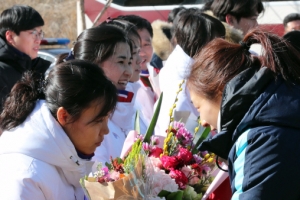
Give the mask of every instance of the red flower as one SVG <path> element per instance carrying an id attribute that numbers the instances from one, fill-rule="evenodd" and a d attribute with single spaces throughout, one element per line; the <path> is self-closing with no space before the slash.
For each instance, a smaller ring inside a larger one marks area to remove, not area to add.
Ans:
<path id="1" fill-rule="evenodd" d="M 176 167 L 180 164 L 180 160 L 178 158 L 173 156 L 174 157 L 166 156 L 162 156 L 160 159 L 164 168 L 168 170 L 175 169 L 176 169 Z"/>
<path id="2" fill-rule="evenodd" d="M 192 164 L 191 167 L 191 168 L 196 171 L 194 172 L 200 176 L 202 176 L 202 168 L 199 164 L 195 163 L 196 164 Z"/>
<path id="3" fill-rule="evenodd" d="M 159 158 L 162 153 L 163 153 L 163 149 L 156 146 L 154 146 L 151 151 L 149 155 L 150 158 L 150 156 L 154 157 Z"/>
<path id="4" fill-rule="evenodd" d="M 188 150 L 184 148 L 181 147 L 179 150 L 178 155 L 177 154 L 178 159 L 182 160 L 184 163 L 186 165 L 190 163 L 192 161 L 193 157 L 192 153 Z"/>
<path id="5" fill-rule="evenodd" d="M 188 184 L 188 179 L 184 173 L 182 171 L 178 170 L 171 170 L 169 174 L 171 178 L 175 179 L 175 181 L 178 185 L 180 189 L 185 189 L 187 184 Z"/>

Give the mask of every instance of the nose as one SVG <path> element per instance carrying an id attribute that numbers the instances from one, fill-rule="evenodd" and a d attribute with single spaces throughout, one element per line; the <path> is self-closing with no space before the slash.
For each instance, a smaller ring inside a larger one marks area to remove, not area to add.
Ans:
<path id="1" fill-rule="evenodd" d="M 133 73 L 133 69 L 132 66 L 131 66 L 128 64 L 127 64 L 125 69 L 124 74 L 129 77 L 131 77 Z"/>
<path id="2" fill-rule="evenodd" d="M 211 125 L 204 120 L 201 120 L 201 124 L 203 127 L 207 127 Z"/>
<path id="3" fill-rule="evenodd" d="M 109 132 L 108 124 L 108 120 L 107 118 L 104 124 L 103 129 L 102 128 L 101 132 L 103 135 L 107 135 Z"/>
<path id="4" fill-rule="evenodd" d="M 146 54 L 143 47 L 140 49 L 139 56 L 142 57 L 146 55 Z"/>

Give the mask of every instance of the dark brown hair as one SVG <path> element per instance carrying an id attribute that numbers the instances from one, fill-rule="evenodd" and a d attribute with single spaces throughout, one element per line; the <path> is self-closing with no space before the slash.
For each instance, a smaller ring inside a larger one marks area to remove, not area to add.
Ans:
<path id="1" fill-rule="evenodd" d="M 33 110 L 38 99 L 45 99 L 48 108 L 52 114 L 52 115 L 56 120 L 56 114 L 59 107 L 64 107 L 72 117 L 72 120 L 75 121 L 79 118 L 83 110 L 89 107 L 92 103 L 96 101 L 100 104 L 104 105 L 101 110 L 93 121 L 95 121 L 107 115 L 114 110 L 117 100 L 117 90 L 110 80 L 107 79 L 103 71 L 95 64 L 80 60 L 72 60 L 67 62 L 63 62 L 57 66 L 53 67 L 45 81 L 34 80 L 32 72 L 25 73 L 21 80 L 14 85 L 11 92 L 5 102 L 3 111 L 0 116 L 0 127 L 2 131 L 11 129 L 23 123 Z"/>
<path id="2" fill-rule="evenodd" d="M 208 2 L 213 13 L 218 19 L 224 22 L 226 21 L 225 19 L 227 14 L 230 14 L 236 17 L 237 21 L 239 22 L 242 17 L 245 18 L 250 17 L 256 15 L 256 13 L 260 14 L 264 11 L 264 7 L 262 1 L 260 0 L 215 0 L 212 2 Z"/>
<path id="3" fill-rule="evenodd" d="M 196 93 L 204 96 L 208 99 L 213 100 L 221 94 L 226 84 L 234 77 L 242 71 L 247 68 L 256 66 L 261 67 L 265 66 L 271 69 L 275 76 L 280 75 L 284 78 L 283 79 L 289 82 L 294 82 L 300 84 L 300 54 L 287 42 L 278 36 L 271 33 L 264 32 L 258 29 L 255 29 L 247 34 L 243 40 L 243 45 L 230 43 L 220 38 L 215 39 L 209 43 L 201 50 L 199 54 L 194 57 L 195 61 L 192 67 L 192 71 L 188 80 L 188 88 Z M 248 50 L 251 45 L 256 43 L 260 43 L 263 49 L 263 55 L 258 57 L 250 54 Z"/>

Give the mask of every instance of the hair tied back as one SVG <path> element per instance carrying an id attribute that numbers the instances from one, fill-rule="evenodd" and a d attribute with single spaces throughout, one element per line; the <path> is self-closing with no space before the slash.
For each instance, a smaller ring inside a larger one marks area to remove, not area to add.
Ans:
<path id="1" fill-rule="evenodd" d="M 243 49 L 247 50 L 248 52 L 250 48 L 250 46 L 248 46 L 245 42 L 241 41 L 239 43 Z"/>
<path id="2" fill-rule="evenodd" d="M 63 60 L 64 62 L 75 59 L 74 55 L 73 54 L 73 50 L 71 50 L 68 54 L 66 58 Z"/>

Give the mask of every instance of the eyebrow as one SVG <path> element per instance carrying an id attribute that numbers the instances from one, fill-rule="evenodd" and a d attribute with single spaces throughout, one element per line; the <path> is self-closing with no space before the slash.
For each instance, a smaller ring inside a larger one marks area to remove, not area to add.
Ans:
<path id="1" fill-rule="evenodd" d="M 121 55 L 121 56 L 116 57 L 119 59 L 127 59 L 127 56 L 125 56 Z"/>

